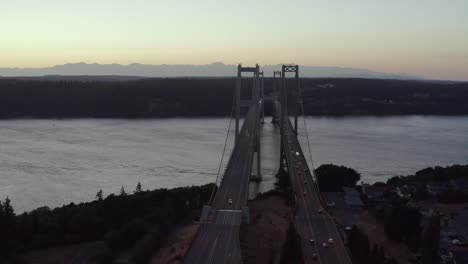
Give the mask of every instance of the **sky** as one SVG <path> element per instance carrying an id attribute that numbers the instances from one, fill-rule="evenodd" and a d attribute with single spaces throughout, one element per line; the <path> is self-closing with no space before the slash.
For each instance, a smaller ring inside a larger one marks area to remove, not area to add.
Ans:
<path id="1" fill-rule="evenodd" d="M 13 1 L 1 0 L 0 5 L 0 67 L 43 67 L 69 63 L 84 62 L 88 63 L 203 64 L 218 62 L 229 64 L 262 64 L 296 63 L 302 65 L 352 67 L 392 73 L 405 73 L 433 79 L 468 80 L 468 0 L 462 0 L 391 0 L 268 0 L 173 0 L 17 0 Z"/>

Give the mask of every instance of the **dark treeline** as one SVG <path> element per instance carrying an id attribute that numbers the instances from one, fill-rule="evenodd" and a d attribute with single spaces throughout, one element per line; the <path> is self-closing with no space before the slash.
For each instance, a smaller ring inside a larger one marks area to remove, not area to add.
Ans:
<path id="1" fill-rule="evenodd" d="M 415 173 L 415 175 L 401 176 L 396 176 L 388 179 L 386 185 L 395 187 L 398 186 L 403 186 L 408 184 L 418 186 L 415 190 L 411 192 L 412 197 L 417 200 L 426 200 L 431 198 L 431 195 L 428 191 L 427 184 L 437 185 L 445 189 L 435 197 L 439 202 L 446 203 L 463 203 L 468 202 L 468 193 L 466 189 L 462 187 L 453 185 L 454 181 L 462 179 L 468 177 L 468 165 L 453 165 L 451 166 L 443 167 L 439 166 L 426 168 Z M 376 184 L 382 184 L 381 182 Z"/>
<path id="2" fill-rule="evenodd" d="M 126 194 L 123 188 L 119 196 L 112 194 L 102 199 L 102 191 L 98 192 L 96 201 L 78 204 L 72 203 L 62 207 L 51 210 L 47 208 L 40 208 L 30 212 L 15 216 L 8 200 L 1 204 L 0 217 L 0 231 L 2 235 L 0 247 L 0 259 L 4 260 L 19 256 L 26 251 L 70 244 L 103 240 L 107 244 L 108 252 L 102 252 L 102 264 L 111 262 L 115 254 L 124 249 L 130 250 L 133 260 L 137 263 L 143 263 L 151 257 L 165 241 L 170 231 L 179 224 L 195 220 L 193 211 L 198 209 L 207 202 L 213 189 L 213 184 L 201 186 L 185 187 L 170 189 L 161 189 L 150 191 L 142 191 L 139 184 L 133 194 Z"/>
<path id="3" fill-rule="evenodd" d="M 343 191 L 342 187 L 355 187 L 357 182 L 361 179 L 361 175 L 353 169 L 348 167 L 335 165 L 331 164 L 323 164 L 316 169 L 315 172 L 319 185 L 320 191 L 325 192 L 338 192 Z"/>
<path id="4" fill-rule="evenodd" d="M 439 182 L 460 179 L 468 176 L 468 165 L 450 165 L 452 166 L 440 167 L 442 166 L 429 167 L 416 172 L 414 175 L 402 176 L 395 176 L 387 180 L 387 184 L 396 186 L 405 184 L 410 183 L 418 183 Z"/>
<path id="5" fill-rule="evenodd" d="M 383 246 L 375 244 L 372 245 L 367 234 L 354 225 L 348 235 L 348 245 L 351 253 L 355 259 L 355 263 L 364 264 L 377 264 L 375 263 L 384 264 L 397 264 L 398 262 L 393 258 L 387 258 Z"/>
<path id="6" fill-rule="evenodd" d="M 234 92 L 235 78 L 168 78 L 116 81 L 94 81 L 87 79 L 83 81 L 44 80 L 0 78 L 0 118 L 31 117 L 99 117 L 132 118 L 175 117 L 225 116 L 230 113 Z M 457 115 L 468 114 L 468 83 L 454 83 L 411 81 L 367 79 L 349 79 L 303 78 L 300 83 L 304 91 L 305 113 L 311 115 L 381 115 L 426 114 Z M 249 96 L 252 79 L 245 79 L 243 95 Z M 272 93 L 272 78 L 266 78 L 265 82 L 266 94 Z M 271 104 L 267 104 L 266 113 L 272 113 Z M 288 83 L 287 87 L 293 88 L 293 83 Z"/>

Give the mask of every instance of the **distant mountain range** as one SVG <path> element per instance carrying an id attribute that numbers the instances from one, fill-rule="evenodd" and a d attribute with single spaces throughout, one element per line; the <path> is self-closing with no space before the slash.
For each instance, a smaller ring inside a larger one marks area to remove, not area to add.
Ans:
<path id="1" fill-rule="evenodd" d="M 202 65 L 193 65 L 183 64 L 169 65 L 165 64 L 159 65 L 138 64 L 136 63 L 127 65 L 115 64 L 103 64 L 71 63 L 43 68 L 0 68 L 0 76 L 7 77 L 26 77 L 49 76 L 133 76 L 130 78 L 143 77 L 233 77 L 237 75 L 237 65 L 228 65 L 219 62 L 215 63 Z M 397 74 L 378 72 L 365 69 L 360 69 L 336 67 L 304 66 L 300 66 L 300 77 L 322 77 L 343 78 L 347 77 L 356 78 L 398 79 L 414 79 L 421 80 L 421 77 L 405 74 Z M 260 68 L 265 72 L 265 76 L 272 76 L 273 71 L 281 70 L 281 65 L 265 65 Z"/>

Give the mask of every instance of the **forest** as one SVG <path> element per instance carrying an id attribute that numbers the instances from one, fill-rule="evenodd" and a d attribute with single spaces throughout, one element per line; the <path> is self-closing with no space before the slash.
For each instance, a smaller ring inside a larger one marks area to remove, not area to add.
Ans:
<path id="1" fill-rule="evenodd" d="M 147 118 L 170 117 L 204 117 L 227 116 L 231 113 L 235 84 L 235 78 L 153 78 L 134 80 L 105 80 L 82 77 L 71 80 L 56 79 L 0 78 L 0 118 Z M 372 79 L 302 78 L 300 84 L 302 91 L 305 114 L 321 116 L 376 115 L 464 115 L 468 114 L 468 83 L 390 80 Z M 250 98 L 252 80 L 247 78 L 243 82 L 242 98 Z M 273 78 L 265 78 L 265 95 L 272 95 Z M 294 92 L 292 80 L 288 80 L 285 87 L 290 93 Z M 267 115 L 272 113 L 271 100 L 265 103 Z"/>
<path id="2" fill-rule="evenodd" d="M 182 187 L 173 189 L 160 189 L 149 191 L 142 190 L 140 183 L 132 194 L 126 193 L 123 187 L 119 195 L 111 194 L 104 198 L 102 191 L 98 192 L 94 201 L 78 204 L 72 203 L 52 210 L 46 207 L 16 215 L 8 197 L 4 202 L 0 202 L 0 263 L 18 263 L 16 257 L 30 250 L 47 248 L 94 241 L 105 241 L 107 252 L 100 253 L 102 259 L 99 263 L 112 263 L 115 254 L 124 249 L 130 250 L 134 263 L 145 263 L 164 242 L 170 232 L 180 224 L 196 220 L 199 214 L 199 209 L 208 201 L 212 191 L 216 190 L 213 184 L 201 186 Z"/>

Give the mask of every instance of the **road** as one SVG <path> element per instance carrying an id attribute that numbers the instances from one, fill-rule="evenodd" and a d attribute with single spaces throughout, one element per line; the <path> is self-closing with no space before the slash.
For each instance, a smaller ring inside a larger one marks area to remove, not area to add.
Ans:
<path id="1" fill-rule="evenodd" d="M 254 151 L 254 146 L 257 129 L 257 119 L 259 108 L 257 104 L 253 104 L 250 108 L 240 132 L 239 140 L 234 149 L 219 187 L 212 204 L 212 213 L 210 214 L 208 223 L 202 224 L 200 229 L 184 262 L 192 264 L 199 263 L 207 264 L 212 263 L 241 263 L 241 253 L 240 248 L 239 233 L 242 216 L 242 209 L 246 204 L 248 196 L 248 187 Z M 232 199 L 232 203 L 228 202 Z"/>
<path id="2" fill-rule="evenodd" d="M 283 140 L 287 163 L 290 170 L 291 183 L 294 189 L 296 201 L 295 216 L 295 225 L 300 238 L 302 248 L 304 263 L 343 264 L 351 264 L 350 258 L 331 216 L 327 214 L 322 205 L 316 185 L 303 154 L 300 144 L 294 132 L 292 124 L 289 118 L 285 118 Z M 329 243 L 329 238 L 333 239 L 333 243 Z M 327 243 L 326 248 L 322 244 Z M 311 238 L 314 242 L 310 242 Z"/>

